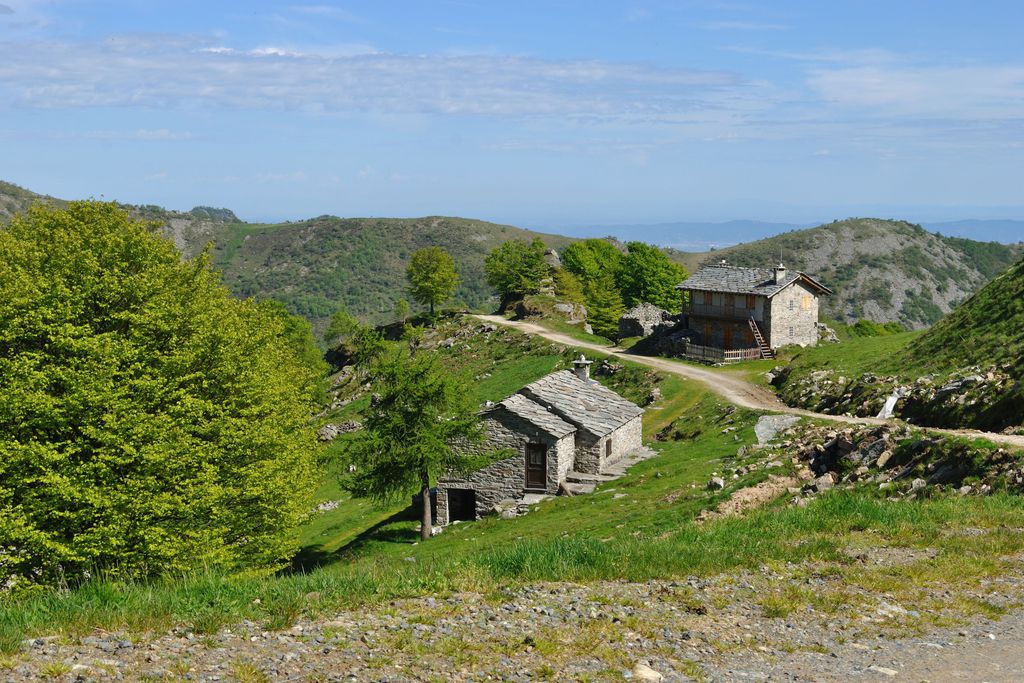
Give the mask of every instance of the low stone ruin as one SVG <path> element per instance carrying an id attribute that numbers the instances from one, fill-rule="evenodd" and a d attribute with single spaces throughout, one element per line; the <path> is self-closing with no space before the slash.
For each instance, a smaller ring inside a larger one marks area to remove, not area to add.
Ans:
<path id="1" fill-rule="evenodd" d="M 659 308 L 649 303 L 641 303 L 621 316 L 619 320 L 619 338 L 638 337 L 648 337 L 655 333 L 669 330 L 676 325 L 676 317 L 667 311 Z"/>

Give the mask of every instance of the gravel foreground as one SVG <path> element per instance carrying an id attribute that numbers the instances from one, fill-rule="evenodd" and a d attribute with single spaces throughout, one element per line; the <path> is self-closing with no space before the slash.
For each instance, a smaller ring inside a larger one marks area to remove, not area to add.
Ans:
<path id="1" fill-rule="evenodd" d="M 540 680 L 729 681 L 1024 681 L 1024 611 L 1012 609 L 998 622 L 976 617 L 952 626 L 935 626 L 951 615 L 922 615 L 880 595 L 861 594 L 856 604 L 825 613 L 805 606 L 784 616 L 771 618 L 757 600 L 770 587 L 789 582 L 764 568 L 761 573 L 667 582 L 533 585 L 495 591 L 396 601 L 386 605 L 343 612 L 317 620 L 301 619 L 287 631 L 269 632 L 248 621 L 208 636 L 185 629 L 139 637 L 102 632 L 76 638 L 58 636 L 29 640 L 21 654 L 0 662 L 0 680 L 128 681 L 534 681 Z M 965 598 L 1016 608 L 1024 581 L 1015 575 L 984 582 Z"/>

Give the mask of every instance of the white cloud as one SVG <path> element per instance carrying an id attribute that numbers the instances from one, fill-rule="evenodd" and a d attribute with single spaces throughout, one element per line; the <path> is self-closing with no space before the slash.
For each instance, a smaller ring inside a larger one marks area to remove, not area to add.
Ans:
<path id="1" fill-rule="evenodd" d="M 685 121 L 770 107 L 770 97 L 763 85 L 748 83 L 732 73 L 591 60 L 559 61 L 504 55 L 406 55 L 375 52 L 367 46 L 336 46 L 319 49 L 267 46 L 251 50 L 240 50 L 194 37 L 167 35 L 127 35 L 92 43 L 47 41 L 0 42 L 0 106 L 30 108 L 123 107 L 169 108 L 201 105 L 234 108 L 501 116 L 552 116 L 591 119 Z"/>
<path id="2" fill-rule="evenodd" d="M 825 101 L 836 106 L 870 111 L 882 116 L 910 116 L 954 120 L 982 120 L 1024 118 L 1024 65 L 1002 65 L 995 66 L 944 67 L 940 66 L 907 67 L 895 66 L 863 66 L 812 71 L 807 83 Z"/>

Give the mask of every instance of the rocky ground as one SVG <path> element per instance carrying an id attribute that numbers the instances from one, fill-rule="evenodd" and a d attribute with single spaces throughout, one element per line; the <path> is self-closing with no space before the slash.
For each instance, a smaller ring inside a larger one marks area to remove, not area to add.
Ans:
<path id="1" fill-rule="evenodd" d="M 642 583 L 604 582 L 586 586 L 558 583 L 401 601 L 373 609 L 358 609 L 315 621 L 301 620 L 285 631 L 269 632 L 249 621 L 207 636 L 184 629 L 144 636 L 109 633 L 34 639 L 19 656 L 0 660 L 0 674 L 6 681 L 57 680 L 327 681 L 642 680 L 783 680 L 787 681 L 854 680 L 965 680 L 1016 681 L 1024 679 L 1024 613 L 1013 612 L 1001 621 L 977 619 L 946 626 L 962 617 L 954 611 L 924 614 L 903 607 L 892 596 L 861 591 L 831 611 L 805 607 L 777 617 L 758 601 L 768 592 L 789 584 L 826 590 L 829 576 L 784 576 L 765 566 L 760 573 L 725 575 L 708 580 L 654 581 Z M 1020 574 L 985 582 L 960 597 L 983 601 L 994 606 L 1016 606 L 1024 583 Z M 922 559 L 897 552 L 862 556 L 861 561 L 873 565 Z M 936 588 L 934 598 L 943 599 L 943 589 Z"/>
<path id="2" fill-rule="evenodd" d="M 997 417 L 993 417 L 994 408 L 1005 402 L 1020 401 L 1022 383 L 1013 377 L 1013 368 L 1009 365 L 986 367 L 972 366 L 944 376 L 931 375 L 912 379 L 868 373 L 851 378 L 830 369 L 821 369 L 796 377 L 791 374 L 792 366 L 775 368 L 766 376 L 770 383 L 779 387 L 780 395 L 789 405 L 829 414 L 887 418 L 896 416 L 921 425 L 975 427 L 1001 431 L 1006 434 L 1024 434 L 1020 411 L 1007 408 Z"/>

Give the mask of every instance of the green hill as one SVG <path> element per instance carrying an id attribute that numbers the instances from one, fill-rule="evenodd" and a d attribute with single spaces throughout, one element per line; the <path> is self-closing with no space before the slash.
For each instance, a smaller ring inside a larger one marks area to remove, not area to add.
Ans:
<path id="1" fill-rule="evenodd" d="M 226 284 L 241 296 L 259 295 L 281 300 L 297 313 L 313 320 L 325 318 L 340 304 L 367 321 L 389 319 L 399 298 L 407 298 L 405 272 L 411 253 L 424 246 L 441 246 L 454 256 L 462 281 L 454 299 L 472 308 L 483 307 L 492 294 L 484 279 L 483 261 L 489 251 L 507 240 L 541 238 L 549 246 L 559 250 L 571 242 L 570 238 L 542 234 L 488 222 L 452 217 L 429 217 L 409 219 L 377 218 L 343 218 L 323 216 L 305 221 L 272 225 L 224 224 L 215 238 L 214 262 L 222 269 Z"/>
<path id="2" fill-rule="evenodd" d="M 193 256 L 212 242 L 214 264 L 222 271 L 225 282 L 236 295 L 279 299 L 293 311 L 315 322 L 326 320 L 341 304 L 365 321 L 380 322 L 390 318 L 397 300 L 407 298 L 405 272 L 411 252 L 425 246 L 442 246 L 455 258 L 462 280 L 453 300 L 473 308 L 485 307 L 492 293 L 484 281 L 483 262 L 487 252 L 508 239 L 531 240 L 539 236 L 548 246 L 560 250 L 574 240 L 477 220 L 436 216 L 412 219 L 319 217 L 306 220 L 273 224 L 242 223 L 231 210 L 201 206 L 184 213 L 153 205 L 123 205 L 136 216 L 160 223 L 185 256 Z M 32 192 L 12 184 L 0 182 L 0 223 L 37 202 L 58 203 L 62 201 Z"/>
<path id="3" fill-rule="evenodd" d="M 919 226 L 903 221 L 868 218 L 852 218 L 809 229 L 797 230 L 754 242 L 722 249 L 710 254 L 688 254 L 685 260 L 691 266 L 723 259 L 740 266 L 766 266 L 781 260 L 789 266 L 815 275 L 836 292 L 823 300 L 823 315 L 851 324 L 862 317 L 877 322 L 898 322 L 912 329 L 920 329 L 936 322 L 1024 254 L 1023 246 L 980 242 L 930 233 Z"/>
<path id="4" fill-rule="evenodd" d="M 1024 260 L 1021 260 L 991 282 L 967 301 L 906 347 L 897 357 L 898 364 L 904 368 L 930 372 L 940 372 L 952 367 L 1001 365 L 1019 380 L 1024 377 Z"/>

